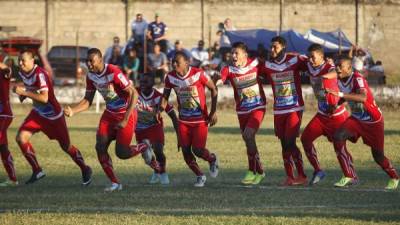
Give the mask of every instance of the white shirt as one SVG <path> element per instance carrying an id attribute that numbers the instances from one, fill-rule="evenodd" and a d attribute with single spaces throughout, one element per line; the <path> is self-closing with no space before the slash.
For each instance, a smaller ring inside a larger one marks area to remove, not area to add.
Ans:
<path id="1" fill-rule="evenodd" d="M 136 35 L 144 35 L 145 33 L 146 28 L 147 30 L 148 25 L 147 21 L 143 19 L 142 20 L 141 22 L 137 22 L 136 20 L 132 21 L 131 25 L 131 29 L 134 33 Z"/>

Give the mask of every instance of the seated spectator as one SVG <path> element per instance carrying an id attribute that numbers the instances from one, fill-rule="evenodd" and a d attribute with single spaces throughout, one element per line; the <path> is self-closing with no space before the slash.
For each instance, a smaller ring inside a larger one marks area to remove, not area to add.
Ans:
<path id="1" fill-rule="evenodd" d="M 112 53 L 111 57 L 106 63 L 110 64 L 115 65 L 122 69 L 123 65 L 123 57 L 121 53 L 121 47 L 119 46 L 114 46 L 112 49 Z"/>
<path id="2" fill-rule="evenodd" d="M 215 41 L 212 47 L 210 47 L 208 51 L 210 54 L 209 58 L 213 59 L 217 58 L 222 59 L 222 54 L 221 56 L 219 49 L 220 51 L 220 45 L 218 41 Z"/>
<path id="3" fill-rule="evenodd" d="M 166 55 L 162 52 L 161 51 L 160 44 L 156 43 L 153 48 L 153 53 L 148 54 L 148 62 L 147 69 L 148 67 L 148 72 L 155 74 L 156 81 L 163 82 L 164 78 L 164 76 L 168 71 L 168 63 Z"/>
<path id="4" fill-rule="evenodd" d="M 144 19 L 142 14 L 141 13 L 137 13 L 139 14 L 136 14 L 136 18 L 131 24 L 132 38 L 136 41 L 140 42 L 143 46 L 144 40 L 144 36 L 145 38 L 146 33 L 145 33 L 148 26 L 148 24 L 146 20 Z"/>
<path id="5" fill-rule="evenodd" d="M 209 56 L 208 52 L 204 49 L 204 41 L 202 40 L 200 40 L 197 47 L 192 49 L 191 51 L 192 59 L 191 66 L 197 67 L 201 67 L 200 66 L 204 61 L 209 60 Z"/>
<path id="6" fill-rule="evenodd" d="M 174 49 L 170 51 L 167 55 L 167 58 L 169 62 L 173 62 L 172 61 L 175 56 L 176 52 L 182 51 L 181 52 L 185 53 L 185 54 L 189 59 L 191 58 L 191 54 L 188 50 L 183 47 L 183 42 L 179 40 L 176 40 L 175 42 Z"/>
<path id="7" fill-rule="evenodd" d="M 166 54 L 168 49 L 168 42 L 166 37 L 166 33 L 168 29 L 167 25 L 163 23 L 160 19 L 159 14 L 155 13 L 155 21 L 151 22 L 148 26 L 147 37 L 149 45 L 150 48 L 152 44 L 157 43 L 160 45 L 161 49 L 162 52 Z"/>
<path id="8" fill-rule="evenodd" d="M 227 31 L 235 31 L 236 29 L 233 25 L 233 24 L 230 18 L 226 18 L 223 24 L 221 25 L 219 25 L 219 30 L 217 33 L 218 37 L 219 35 L 220 51 L 221 55 L 225 53 L 226 52 L 230 51 L 231 47 L 231 45 L 230 41 L 228 37 L 225 33 Z"/>
<path id="9" fill-rule="evenodd" d="M 113 53 L 113 49 L 116 45 L 117 46 L 120 48 L 120 53 L 123 48 L 124 47 L 120 45 L 120 38 L 117 36 L 116 35 L 113 39 L 113 44 L 109 47 L 106 49 L 104 56 L 104 62 L 108 62 L 111 58 Z"/>
<path id="10" fill-rule="evenodd" d="M 123 69 L 128 78 L 134 82 L 134 84 L 137 84 L 138 78 L 138 72 L 140 64 L 140 61 L 138 57 L 137 56 L 137 52 L 135 48 L 133 48 L 128 50 L 128 54 L 124 56 L 123 65 Z"/>

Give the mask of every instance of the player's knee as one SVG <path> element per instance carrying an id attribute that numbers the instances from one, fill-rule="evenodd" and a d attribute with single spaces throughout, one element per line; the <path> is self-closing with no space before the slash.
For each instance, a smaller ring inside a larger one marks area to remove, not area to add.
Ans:
<path id="1" fill-rule="evenodd" d="M 347 139 L 346 134 L 343 130 L 337 130 L 339 131 L 335 132 L 334 136 L 334 140 L 339 141 L 345 141 Z"/>
<path id="2" fill-rule="evenodd" d="M 116 148 L 116 156 L 121 159 L 127 159 L 131 157 L 131 154 L 128 148 L 128 147 L 122 145 L 118 145 L 117 143 Z"/>
<path id="3" fill-rule="evenodd" d="M 193 148 L 193 152 L 195 156 L 196 155 L 198 157 L 202 157 L 203 153 L 203 149 L 201 148 Z"/>
<path id="4" fill-rule="evenodd" d="M 0 152 L 7 151 L 8 149 L 8 148 L 7 144 L 0 144 Z"/>
<path id="5" fill-rule="evenodd" d="M 372 151 L 372 155 L 376 163 L 380 163 L 384 160 L 384 156 L 383 151 L 373 150 Z"/>
<path id="6" fill-rule="evenodd" d="M 23 133 L 19 133 L 16 135 L 16 139 L 15 139 L 17 143 L 21 145 L 22 144 L 24 144 L 28 142 L 29 140 L 29 139 L 26 134 L 25 136 Z"/>
<path id="7" fill-rule="evenodd" d="M 182 152 L 184 156 L 187 155 L 193 154 L 191 152 L 191 147 L 182 147 Z"/>
<path id="8" fill-rule="evenodd" d="M 105 153 L 107 151 L 106 147 L 107 146 L 100 142 L 97 142 L 95 146 L 96 152 L 99 153 Z"/>

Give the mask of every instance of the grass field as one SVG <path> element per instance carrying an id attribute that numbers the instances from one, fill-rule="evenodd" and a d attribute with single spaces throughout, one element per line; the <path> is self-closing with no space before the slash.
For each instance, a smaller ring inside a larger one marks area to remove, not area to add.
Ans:
<path id="1" fill-rule="evenodd" d="M 56 142 L 50 141 L 42 134 L 34 135 L 33 142 L 39 161 L 48 177 L 35 184 L 28 186 L 23 184 L 15 188 L 0 189 L 0 225 L 29 224 L 225 224 L 400 224 L 400 191 L 388 192 L 383 190 L 388 178 L 374 162 L 368 148 L 361 143 L 347 144 L 355 160 L 355 165 L 361 180 L 359 185 L 346 189 L 335 189 L 332 185 L 341 175 L 332 146 L 322 137 L 316 143 L 322 165 L 329 175 L 319 186 L 285 188 L 278 186 L 284 180 L 284 174 L 279 143 L 273 134 L 272 113 L 268 111 L 257 139 L 267 176 L 261 185 L 256 187 L 246 187 L 240 184 L 240 180 L 244 174 L 247 164 L 243 142 L 241 138 L 235 113 L 231 109 L 218 112 L 219 118 L 218 125 L 210 129 L 208 147 L 217 153 L 220 159 L 220 175 L 215 179 L 209 178 L 205 187 L 200 189 L 193 188 L 194 176 L 187 168 L 180 153 L 176 151 L 175 135 L 167 117 L 166 144 L 167 165 L 172 183 L 167 187 L 147 185 L 151 172 L 140 157 L 124 161 L 115 158 L 114 147 L 110 149 L 114 164 L 114 168 L 124 185 L 124 190 L 118 193 L 104 194 L 103 187 L 109 184 L 97 160 L 94 148 L 96 128 L 100 115 L 91 113 L 81 114 L 67 120 L 72 141 L 82 152 L 87 162 L 94 170 L 93 182 L 87 189 L 80 186 L 81 179 L 79 170 L 67 156 L 59 148 Z M 385 115 L 386 137 L 386 153 L 395 165 L 400 169 L 400 121 L 397 112 L 386 111 Z M 14 142 L 15 134 L 29 108 L 14 109 L 16 116 L 9 130 L 10 147 L 14 157 L 18 178 L 22 183 L 31 176 L 30 168 Z M 304 115 L 303 126 L 307 123 L 313 114 L 309 111 Z M 308 176 L 312 173 L 310 164 L 304 159 Z M 205 172 L 208 165 L 200 160 L 200 164 Z M 0 170 L 0 180 L 5 178 L 4 170 Z"/>

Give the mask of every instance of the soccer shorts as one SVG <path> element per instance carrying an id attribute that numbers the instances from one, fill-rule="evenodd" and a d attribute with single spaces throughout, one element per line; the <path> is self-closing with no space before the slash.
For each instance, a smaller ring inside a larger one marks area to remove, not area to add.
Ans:
<path id="1" fill-rule="evenodd" d="M 334 135 L 336 131 L 343 123 L 348 117 L 349 115 L 347 111 L 345 111 L 345 112 L 339 115 L 333 117 L 329 117 L 318 113 L 313 117 L 304 130 L 302 134 L 302 139 L 305 139 L 310 141 L 311 142 L 318 138 L 319 136 L 323 135 L 327 137 L 330 142 L 334 141 L 333 140 Z"/>
<path id="2" fill-rule="evenodd" d="M 124 146 L 129 146 L 135 133 L 136 124 L 137 120 L 137 112 L 138 111 L 134 110 L 129 117 L 127 125 L 124 128 L 118 129 L 116 127 L 119 122 L 123 120 L 125 113 L 112 113 L 108 111 L 104 111 L 99 124 L 97 132 L 97 136 L 106 137 L 112 140 L 116 140 L 117 144 L 120 144 Z"/>
<path id="3" fill-rule="evenodd" d="M 293 112 L 282 114 L 278 114 L 274 115 L 274 125 L 275 135 L 280 139 L 289 139 L 294 138 L 299 136 L 302 117 L 303 112 L 301 111 L 296 111 L 298 112 Z"/>
<path id="4" fill-rule="evenodd" d="M 48 119 L 43 117 L 39 115 L 36 111 L 32 110 L 23 123 L 19 129 L 19 132 L 24 131 L 28 131 L 32 133 L 36 133 L 40 131 L 44 133 L 48 138 L 52 140 L 56 140 L 62 145 L 70 145 L 70 139 L 65 119 L 64 115 L 57 119 L 53 120 Z"/>
<path id="5" fill-rule="evenodd" d="M 136 131 L 136 141 L 139 143 L 143 141 L 145 139 L 149 139 L 152 144 L 157 143 L 165 144 L 164 143 L 164 133 L 163 126 L 162 124 L 158 124 L 148 128 Z"/>
<path id="6" fill-rule="evenodd" d="M 12 117 L 0 117 L 0 145 L 7 145 L 8 143 L 7 134 L 7 130 L 11 123 L 13 119 Z"/>
<path id="7" fill-rule="evenodd" d="M 342 125 L 339 129 L 344 129 L 351 134 L 350 142 L 351 141 L 355 143 L 361 136 L 363 143 L 369 146 L 373 149 L 383 151 L 384 149 L 384 123 L 383 116 L 379 121 L 372 123 L 366 123 L 359 120 L 353 117 L 349 117 Z"/>
<path id="8" fill-rule="evenodd" d="M 238 118 L 240 126 L 241 131 L 243 132 L 246 127 L 252 128 L 256 130 L 258 130 L 261 124 L 265 114 L 265 109 L 257 109 L 245 114 L 238 114 Z"/>
<path id="9" fill-rule="evenodd" d="M 200 149 L 204 149 L 206 145 L 206 143 L 208 132 L 208 127 L 206 123 L 205 122 L 195 123 L 186 123 L 179 121 L 178 126 L 180 143 L 182 147 L 189 147 L 189 146 Z"/>

